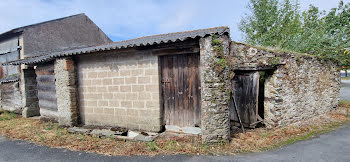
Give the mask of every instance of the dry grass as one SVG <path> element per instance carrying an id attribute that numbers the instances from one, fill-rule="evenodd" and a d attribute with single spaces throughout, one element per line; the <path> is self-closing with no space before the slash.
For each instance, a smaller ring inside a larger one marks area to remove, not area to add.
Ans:
<path id="1" fill-rule="evenodd" d="M 257 152 L 289 144 L 293 143 L 300 140 L 305 140 L 318 134 L 330 131 L 349 122 L 350 120 L 346 115 L 346 108 L 350 108 L 350 102 L 346 101 L 341 101 L 338 109 L 323 116 L 312 119 L 302 124 L 269 130 L 264 128 L 250 130 L 244 134 L 240 133 L 235 135 L 231 142 L 227 143 L 222 142 L 217 144 L 202 144 L 200 137 L 195 136 L 189 137 L 167 137 L 159 138 L 153 142 L 142 142 L 126 141 L 109 138 L 100 138 L 93 136 L 68 133 L 65 128 L 61 128 L 55 123 L 42 122 L 38 120 L 21 118 L 13 114 L 3 113 L 0 116 L 0 134 L 13 139 L 27 140 L 40 145 L 46 145 L 52 147 L 59 147 L 82 151 L 94 152 L 109 155 L 144 155 L 171 154 L 192 154 L 215 155 L 230 155 L 245 152 Z"/>
<path id="2" fill-rule="evenodd" d="M 350 77 L 341 77 L 341 80 L 350 80 Z"/>

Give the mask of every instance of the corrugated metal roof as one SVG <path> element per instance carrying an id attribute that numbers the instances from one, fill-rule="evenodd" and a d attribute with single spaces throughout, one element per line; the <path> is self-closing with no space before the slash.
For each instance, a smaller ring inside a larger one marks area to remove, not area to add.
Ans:
<path id="1" fill-rule="evenodd" d="M 208 35 L 218 34 L 219 35 L 225 34 L 229 34 L 229 28 L 225 26 L 219 27 L 204 29 L 189 31 L 173 33 L 157 35 L 150 36 L 144 37 L 123 41 L 110 43 L 108 44 L 91 47 L 77 49 L 57 52 L 46 55 L 30 58 L 4 63 L 1 65 L 12 65 L 29 64 L 33 64 L 45 62 L 54 60 L 55 58 L 75 55 L 84 54 L 95 52 L 112 50 L 117 49 L 130 48 L 142 46 L 147 46 L 168 43 L 183 41 L 189 39 L 193 39 L 199 37 L 199 38 L 204 37 Z"/>
<path id="2" fill-rule="evenodd" d="M 5 83 L 16 82 L 20 80 L 20 77 L 18 76 L 12 76 L 14 77 L 10 77 L 5 79 L 0 79 L 0 83 Z"/>

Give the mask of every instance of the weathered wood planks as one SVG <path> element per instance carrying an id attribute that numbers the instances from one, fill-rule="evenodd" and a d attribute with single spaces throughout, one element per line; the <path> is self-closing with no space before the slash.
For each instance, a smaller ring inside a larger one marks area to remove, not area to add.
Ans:
<path id="1" fill-rule="evenodd" d="M 200 88 L 199 65 L 199 54 L 185 54 L 183 55 L 168 55 L 160 57 L 161 63 L 161 70 L 162 92 L 164 112 L 164 120 L 165 124 L 170 125 L 174 125 L 182 127 L 189 126 L 195 127 L 200 125 L 200 113 L 201 115 L 200 106 Z"/>
<path id="2" fill-rule="evenodd" d="M 235 76 L 231 82 L 232 82 L 233 96 L 235 99 L 237 107 L 238 113 L 240 116 L 242 122 L 245 127 L 255 127 L 255 125 L 250 125 L 257 122 L 258 104 L 259 82 L 259 72 L 257 71 L 238 71 L 240 72 L 236 72 Z M 231 120 L 232 120 L 238 123 L 239 121 L 237 117 L 237 114 L 235 110 L 234 104 L 231 101 L 230 108 L 231 116 Z"/>

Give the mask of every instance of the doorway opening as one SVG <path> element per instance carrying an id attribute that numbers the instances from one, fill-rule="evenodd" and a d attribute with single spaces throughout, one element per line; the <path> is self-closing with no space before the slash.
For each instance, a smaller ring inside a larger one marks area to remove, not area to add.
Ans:
<path id="1" fill-rule="evenodd" d="M 251 128 L 251 129 L 264 126 L 264 105 L 265 95 L 264 97 L 265 82 L 267 78 L 271 77 L 273 70 L 239 70 L 235 72 L 235 77 L 231 81 L 232 90 L 230 106 L 231 122 L 231 129 L 233 129 L 241 126 L 241 124 L 246 128 Z"/>

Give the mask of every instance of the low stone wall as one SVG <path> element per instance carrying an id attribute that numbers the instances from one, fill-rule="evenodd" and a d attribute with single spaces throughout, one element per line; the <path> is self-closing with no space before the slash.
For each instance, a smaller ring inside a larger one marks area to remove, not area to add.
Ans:
<path id="1" fill-rule="evenodd" d="M 310 56 L 310 55 L 287 52 L 254 47 L 240 43 L 232 42 L 231 47 L 230 56 L 234 66 L 233 70 L 246 69 L 259 70 L 261 71 L 269 69 L 272 73 L 265 81 L 264 115 L 265 117 L 264 122 L 268 128 L 274 127 L 285 126 L 298 121 L 322 114 L 338 106 L 340 83 L 340 73 L 335 62 L 323 60 L 315 56 Z"/>
<path id="2" fill-rule="evenodd" d="M 298 59 L 292 58 L 286 59 L 286 64 L 278 67 L 274 72 L 272 76 L 266 80 L 265 87 L 265 100 L 264 104 L 265 112 L 265 122 L 268 127 L 284 126 L 297 121 L 301 121 L 310 117 L 319 115 L 331 110 L 333 108 L 337 107 L 339 98 L 340 74 L 334 65 L 330 62 L 324 62 L 320 61 L 316 58 L 309 57 L 301 57 Z"/>
<path id="3" fill-rule="evenodd" d="M 144 50 L 137 52 L 122 52 L 107 54 L 101 53 L 93 55 L 81 57 L 77 59 L 77 65 L 79 89 L 79 104 L 82 123 L 86 125 L 115 126 L 123 127 L 134 130 L 141 130 L 159 132 L 162 127 L 162 116 L 159 97 L 160 91 L 159 83 L 158 56 L 153 55 L 150 51 Z"/>

